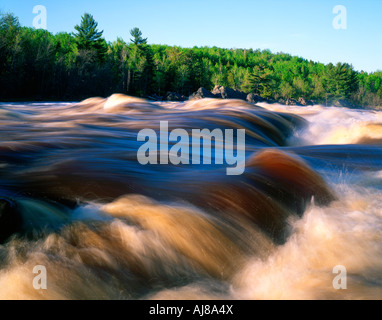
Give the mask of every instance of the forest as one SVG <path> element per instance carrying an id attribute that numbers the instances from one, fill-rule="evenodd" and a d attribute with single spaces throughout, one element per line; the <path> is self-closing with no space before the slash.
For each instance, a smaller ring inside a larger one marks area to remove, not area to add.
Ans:
<path id="1" fill-rule="evenodd" d="M 239 49 L 226 49 L 214 47 L 200 47 L 186 48 L 157 44 L 149 44 L 138 28 L 130 29 L 131 39 L 118 38 L 113 42 L 107 42 L 103 37 L 103 31 L 98 30 L 98 24 L 91 14 L 86 13 L 80 18 L 72 33 L 64 32 L 53 34 L 45 30 L 21 26 L 18 18 L 11 13 L 1 14 L 0 25 L 0 100 L 56 100 L 73 101 L 95 96 L 105 97 L 117 92 L 142 97 L 166 97 L 167 92 L 174 92 L 187 97 L 201 87 L 211 90 L 217 85 L 224 86 L 245 92 L 258 94 L 265 98 L 276 99 L 297 99 L 301 97 L 314 102 L 328 105 L 341 98 L 361 107 L 373 107 L 382 106 L 382 70 L 371 73 L 355 70 L 349 63 L 326 64 L 312 61 L 285 53 L 273 53 L 269 50 Z"/>

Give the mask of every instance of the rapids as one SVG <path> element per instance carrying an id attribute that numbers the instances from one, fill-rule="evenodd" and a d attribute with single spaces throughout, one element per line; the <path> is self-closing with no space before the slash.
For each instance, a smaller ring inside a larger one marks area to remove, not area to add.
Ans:
<path id="1" fill-rule="evenodd" d="M 262 104 L 254 105 L 238 100 L 207 99 L 180 103 L 156 102 L 120 95 L 114 95 L 108 98 L 93 98 L 77 103 L 0 103 L 0 299 L 382 299 L 382 112 L 318 106 L 300 107 Z M 246 129 L 246 170 L 241 176 L 227 176 L 223 165 L 140 165 L 137 160 L 137 151 L 141 144 L 137 139 L 138 132 L 144 128 L 159 130 L 160 121 L 168 121 L 169 129 Z M 33 268 L 38 265 L 45 266 L 48 274 L 46 291 L 33 288 Z M 333 287 L 333 268 L 339 265 L 347 268 L 347 290 L 338 290 Z"/>

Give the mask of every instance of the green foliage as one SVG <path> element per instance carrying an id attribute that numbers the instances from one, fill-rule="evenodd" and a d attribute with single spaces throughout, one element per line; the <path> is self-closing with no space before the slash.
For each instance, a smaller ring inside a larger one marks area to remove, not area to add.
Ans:
<path id="1" fill-rule="evenodd" d="M 0 19 L 0 99 L 61 99 L 76 100 L 92 96 L 107 96 L 115 92 L 141 96 L 156 94 L 164 97 L 169 90 L 188 96 L 200 87 L 212 90 L 215 85 L 228 86 L 247 93 L 252 92 L 271 98 L 297 99 L 301 97 L 318 103 L 329 104 L 339 99 L 345 99 L 364 107 L 382 105 L 382 72 L 367 73 L 354 71 L 351 65 L 343 63 L 326 65 L 282 53 L 273 54 L 268 50 L 223 49 L 215 47 L 204 47 L 184 48 L 161 45 L 149 45 L 138 28 L 131 29 L 131 43 L 126 43 L 121 37 L 112 43 L 107 43 L 102 37 L 103 32 L 98 30 L 98 24 L 90 14 L 84 14 L 80 24 L 75 27 L 76 34 L 64 33 L 52 34 L 48 32 L 20 26 L 18 18 L 11 14 L 3 14 Z"/>
<path id="2" fill-rule="evenodd" d="M 343 64 L 339 63 L 334 67 L 333 64 L 329 64 L 325 70 L 324 79 L 324 86 L 327 94 L 331 100 L 336 99 L 350 99 L 352 94 L 358 89 L 358 79 L 352 67 L 348 64 Z"/>
<path id="3" fill-rule="evenodd" d="M 10 31 L 19 29 L 20 27 L 19 19 L 11 13 L 7 13 L 5 14 L 1 14 L 0 23 L 0 29 L 8 32 Z"/>
<path id="4" fill-rule="evenodd" d="M 142 38 L 142 33 L 140 29 L 136 27 L 131 30 L 130 29 L 130 34 L 133 38 L 129 40 L 134 44 L 137 45 L 147 44 L 147 38 Z"/>
<path id="5" fill-rule="evenodd" d="M 98 31 L 97 26 L 98 28 L 98 23 L 95 21 L 93 16 L 87 13 L 82 16 L 81 24 L 74 27 L 77 32 L 78 33 L 74 33 L 75 39 L 79 50 L 83 50 L 94 51 L 97 53 L 99 60 L 103 60 L 107 51 L 107 45 L 106 41 L 102 37 L 103 31 Z"/>
<path id="6" fill-rule="evenodd" d="M 250 82 L 252 86 L 252 91 L 255 93 L 268 98 L 272 96 L 272 76 L 273 72 L 272 67 L 268 68 L 265 64 L 261 63 L 262 64 L 256 65 L 253 69 L 253 71 L 250 77 Z"/>

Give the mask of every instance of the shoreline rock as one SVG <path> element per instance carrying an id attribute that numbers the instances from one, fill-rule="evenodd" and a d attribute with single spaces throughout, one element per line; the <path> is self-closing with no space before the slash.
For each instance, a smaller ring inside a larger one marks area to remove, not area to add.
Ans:
<path id="1" fill-rule="evenodd" d="M 268 98 L 265 98 L 259 95 L 252 92 L 252 93 L 247 94 L 241 91 L 226 87 L 222 86 L 215 86 L 212 92 L 202 87 L 200 88 L 194 93 L 189 97 L 189 100 L 201 99 L 205 98 L 228 99 L 238 99 L 246 101 L 250 103 L 256 104 L 262 102 L 270 104 L 278 103 L 283 105 L 292 106 L 299 106 L 303 107 L 308 106 L 312 106 L 319 103 L 319 102 L 307 99 L 303 97 L 299 97 L 298 99 L 290 98 L 286 99 L 282 98 L 276 100 Z M 339 99 L 330 103 L 330 105 L 339 107 L 343 107 L 352 109 L 357 108 L 363 108 L 355 105 L 351 102 L 343 99 Z M 178 101 L 184 101 L 183 99 Z"/>
<path id="2" fill-rule="evenodd" d="M 247 98 L 247 94 L 241 91 L 226 87 L 222 86 L 215 86 L 212 92 L 212 93 L 216 98 L 227 99 L 235 99 L 246 100 Z"/>
<path id="3" fill-rule="evenodd" d="M 168 101 L 175 101 L 182 102 L 188 99 L 184 96 L 178 93 L 174 92 L 167 92 L 166 97 L 165 95 L 165 100 Z"/>
<path id="4" fill-rule="evenodd" d="M 189 100 L 193 100 L 207 98 L 216 98 L 214 94 L 213 94 L 209 91 L 203 87 L 201 87 L 194 93 L 189 97 Z"/>
<path id="5" fill-rule="evenodd" d="M 254 104 L 261 102 L 265 102 L 268 100 L 264 98 L 257 94 L 253 93 L 249 93 L 246 98 L 247 101 L 251 103 L 256 103 Z"/>

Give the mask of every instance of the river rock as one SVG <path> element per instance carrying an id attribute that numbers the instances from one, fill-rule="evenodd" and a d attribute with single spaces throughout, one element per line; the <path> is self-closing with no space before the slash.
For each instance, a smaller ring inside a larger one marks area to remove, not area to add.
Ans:
<path id="1" fill-rule="evenodd" d="M 165 97 L 165 100 L 168 101 L 184 101 L 185 99 L 185 97 L 178 93 L 174 92 L 168 92 Z"/>
<path id="2" fill-rule="evenodd" d="M 247 96 L 244 92 L 230 88 L 222 86 L 215 86 L 215 87 L 212 92 L 213 96 L 214 94 L 216 98 L 227 99 L 236 99 L 247 100 Z"/>
<path id="3" fill-rule="evenodd" d="M 300 97 L 298 100 L 298 103 L 303 106 L 309 106 L 314 105 L 313 101 L 309 100 L 307 100 L 304 98 Z"/>
<path id="4" fill-rule="evenodd" d="M 294 106 L 298 105 L 298 103 L 296 99 L 290 98 L 286 100 L 285 104 L 289 106 Z"/>
<path id="5" fill-rule="evenodd" d="M 254 104 L 261 102 L 266 102 L 266 99 L 263 98 L 259 95 L 253 93 L 249 93 L 251 94 L 248 94 L 246 100 L 251 103 L 256 103 Z"/>
<path id="6" fill-rule="evenodd" d="M 201 87 L 194 93 L 189 97 L 189 100 L 201 99 L 206 98 L 215 98 L 215 95 L 214 95 L 209 91 L 206 89 L 202 87 Z"/>

